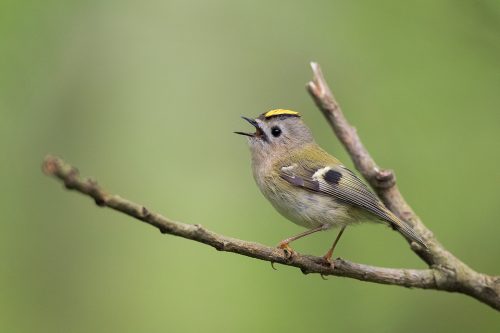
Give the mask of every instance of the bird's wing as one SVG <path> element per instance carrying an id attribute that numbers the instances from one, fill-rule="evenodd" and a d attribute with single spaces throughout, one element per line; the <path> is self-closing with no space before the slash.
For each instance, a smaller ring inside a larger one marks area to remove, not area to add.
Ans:
<path id="1" fill-rule="evenodd" d="M 286 165 L 281 167 L 280 176 L 290 184 L 299 187 L 326 195 L 352 206 L 366 210 L 382 220 L 386 221 L 397 228 L 409 238 L 427 248 L 425 243 L 408 224 L 402 221 L 386 208 L 373 192 L 351 171 L 342 165 L 333 165 L 329 166 L 321 165 L 317 165 L 306 161 L 306 163 Z"/>
<path id="2" fill-rule="evenodd" d="M 285 180 L 292 185 L 328 195 L 347 204 L 364 209 L 385 221 L 395 223 L 391 215 L 387 213 L 387 210 L 380 201 L 357 176 L 348 169 L 341 165 L 333 166 L 317 166 L 293 164 L 281 167 L 280 176 Z"/>

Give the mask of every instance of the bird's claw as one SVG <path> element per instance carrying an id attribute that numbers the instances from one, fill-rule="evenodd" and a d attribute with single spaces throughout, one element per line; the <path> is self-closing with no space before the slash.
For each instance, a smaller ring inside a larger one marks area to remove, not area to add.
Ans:
<path id="1" fill-rule="evenodd" d="M 326 267 L 328 267 L 332 269 L 334 268 L 334 263 L 332 260 L 332 258 L 326 255 L 324 256 L 323 256 L 320 262 L 320 264 Z M 328 280 L 321 272 L 320 275 L 323 280 Z"/>
<path id="2" fill-rule="evenodd" d="M 334 268 L 334 263 L 331 257 L 325 256 L 323 256 L 321 261 L 320 263 L 324 266 L 332 268 Z"/>
<path id="3" fill-rule="evenodd" d="M 282 242 L 277 245 L 277 248 L 283 250 L 283 253 L 286 261 L 290 260 L 295 254 L 295 251 L 287 244 L 289 243 Z M 271 261 L 271 267 L 275 270 L 277 270 L 275 266 L 274 267 L 275 262 Z"/>
<path id="4" fill-rule="evenodd" d="M 291 259 L 295 254 L 295 251 L 290 247 L 288 243 L 282 243 L 279 243 L 277 247 L 283 250 L 286 261 L 287 260 Z"/>

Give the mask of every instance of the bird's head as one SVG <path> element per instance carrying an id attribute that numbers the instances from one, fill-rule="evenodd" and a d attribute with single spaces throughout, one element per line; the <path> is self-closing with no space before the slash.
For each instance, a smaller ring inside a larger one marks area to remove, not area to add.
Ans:
<path id="1" fill-rule="evenodd" d="M 262 114 L 258 117 L 254 119 L 245 117 L 241 117 L 255 127 L 255 133 L 239 132 L 234 132 L 248 137 L 248 141 L 253 157 L 267 158 L 300 148 L 309 143 L 315 142 L 309 129 L 302 120 L 298 112 L 281 109 L 275 109 Z"/>

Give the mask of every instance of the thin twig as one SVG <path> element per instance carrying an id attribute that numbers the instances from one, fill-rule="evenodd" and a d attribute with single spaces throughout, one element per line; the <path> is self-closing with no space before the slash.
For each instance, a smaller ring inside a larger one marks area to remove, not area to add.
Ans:
<path id="1" fill-rule="evenodd" d="M 349 124 L 325 79 L 319 65 L 313 62 L 311 65 L 314 79 L 307 84 L 307 89 L 318 107 L 322 112 L 338 138 L 346 149 L 358 170 L 370 184 L 387 207 L 406 222 L 410 223 L 415 231 L 426 243 L 429 247 L 429 251 L 417 246 L 411 249 L 430 267 L 443 273 L 443 277 L 438 279 L 438 284 L 443 285 L 444 289 L 457 291 L 465 293 L 482 301 L 499 310 L 500 310 L 500 277 L 489 276 L 475 272 L 443 247 L 415 213 L 403 197 L 396 184 L 396 178 L 393 171 L 381 169 L 376 163 L 363 144 L 354 127 Z"/>
<path id="2" fill-rule="evenodd" d="M 321 111 L 332 128 L 337 137 L 344 146 L 351 157 L 357 169 L 371 185 L 381 199 L 388 208 L 405 221 L 408 222 L 429 245 L 433 246 L 436 241 L 431 231 L 426 228 L 403 198 L 396 184 L 396 178 L 394 172 L 390 170 L 381 169 L 376 163 L 363 144 L 354 127 L 349 124 L 330 89 L 318 64 L 313 62 L 311 65 L 313 72 L 313 80 L 307 84 L 307 89 Z M 421 247 L 416 247 L 414 250 L 430 265 L 440 262 L 433 261 L 436 256 L 429 256 L 425 250 Z"/>

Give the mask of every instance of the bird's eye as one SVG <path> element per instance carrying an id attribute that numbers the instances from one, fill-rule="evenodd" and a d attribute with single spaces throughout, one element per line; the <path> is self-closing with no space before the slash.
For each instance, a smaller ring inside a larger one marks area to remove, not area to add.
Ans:
<path id="1" fill-rule="evenodd" d="M 282 132 L 280 128 L 276 126 L 275 126 L 271 128 L 271 133 L 274 137 L 278 137 L 280 136 Z"/>

